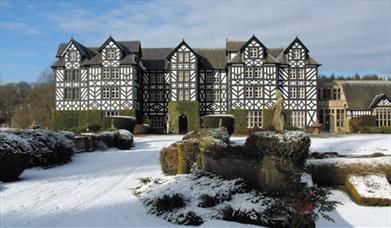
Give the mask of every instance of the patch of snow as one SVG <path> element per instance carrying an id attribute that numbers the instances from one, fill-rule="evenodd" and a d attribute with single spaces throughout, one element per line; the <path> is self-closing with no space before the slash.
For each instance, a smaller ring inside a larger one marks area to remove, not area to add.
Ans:
<path id="1" fill-rule="evenodd" d="M 365 206 L 361 206 L 352 201 L 350 197 L 344 192 L 339 190 L 332 190 L 332 194 L 329 199 L 341 202 L 342 204 L 337 206 L 336 210 L 327 214 L 334 219 L 335 223 L 330 222 L 321 218 L 316 224 L 316 227 L 363 227 L 374 227 L 381 228 L 391 227 L 391 207 Z"/>
<path id="2" fill-rule="evenodd" d="M 361 197 L 368 198 L 372 198 L 391 199 L 391 186 L 388 182 L 386 176 L 383 174 L 371 174 L 369 175 L 362 176 L 358 175 L 351 175 L 348 177 L 348 181 L 352 184 Z"/>
<path id="3" fill-rule="evenodd" d="M 309 174 L 304 172 L 301 177 L 301 182 L 306 184 L 309 188 L 310 187 L 314 186 L 312 178 L 313 177 Z"/>
<path id="4" fill-rule="evenodd" d="M 305 164 L 311 165 L 330 164 L 343 166 L 346 165 L 371 165 L 375 166 L 384 165 L 391 165 L 391 157 L 377 157 L 373 158 L 336 158 L 316 159 L 308 159 Z"/>
<path id="5" fill-rule="evenodd" d="M 310 148 L 311 152 L 337 152 L 341 155 L 367 155 L 375 153 L 380 152 L 386 155 L 391 155 L 391 134 L 359 134 L 357 135 L 344 135 L 337 137 L 320 138 L 318 137 L 311 137 L 311 146 Z"/>

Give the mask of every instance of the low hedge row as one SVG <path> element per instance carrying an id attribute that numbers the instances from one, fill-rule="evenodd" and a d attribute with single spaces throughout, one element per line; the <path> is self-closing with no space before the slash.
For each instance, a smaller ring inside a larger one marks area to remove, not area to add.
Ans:
<path id="1" fill-rule="evenodd" d="M 384 173 L 391 184 L 391 166 L 386 164 L 373 166 L 375 165 L 357 164 L 342 165 L 330 164 L 306 164 L 306 170 L 312 177 L 314 183 L 325 186 L 333 186 L 344 185 L 346 179 L 350 174 L 365 175 L 369 173 Z"/>
<path id="2" fill-rule="evenodd" d="M 391 134 L 391 126 L 377 127 L 370 127 L 366 126 L 362 126 L 358 128 L 360 133 L 368 133 L 385 134 Z"/>
<path id="3" fill-rule="evenodd" d="M 84 131 L 89 126 L 96 125 L 101 127 L 101 129 L 106 129 L 111 127 L 111 119 L 104 117 L 103 111 L 99 110 L 85 110 L 81 111 L 55 110 L 53 113 L 53 122 L 52 126 L 53 130 L 67 130 L 79 133 Z M 134 116 L 134 110 L 120 110 L 118 115 L 125 116 Z"/>
<path id="4" fill-rule="evenodd" d="M 356 133 L 359 131 L 360 131 L 360 127 L 375 127 L 376 125 L 376 120 L 375 116 L 371 116 L 367 115 L 369 116 L 361 116 L 352 118 L 349 123 L 350 130 L 351 132 Z"/>

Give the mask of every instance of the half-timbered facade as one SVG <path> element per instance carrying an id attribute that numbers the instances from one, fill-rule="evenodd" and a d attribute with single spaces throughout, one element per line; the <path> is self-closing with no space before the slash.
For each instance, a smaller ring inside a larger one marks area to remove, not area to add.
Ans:
<path id="1" fill-rule="evenodd" d="M 191 101 L 198 102 L 201 116 L 208 114 L 224 114 L 230 109 L 238 109 L 245 110 L 248 115 L 248 128 L 263 127 L 263 110 L 272 108 L 276 99 L 276 90 L 280 90 L 283 97 L 285 109 L 291 110 L 291 121 L 294 126 L 301 127 L 309 126 L 317 122 L 317 77 L 319 64 L 310 56 L 307 48 L 297 37 L 285 48 L 270 48 L 266 46 L 256 37 L 252 36 L 248 41 L 236 41 L 226 40 L 226 48 L 193 48 L 183 40 L 175 48 L 142 48 L 140 41 L 117 41 L 110 36 L 100 47 L 86 47 L 72 39 L 67 43 L 60 44 L 57 53 L 57 62 L 52 66 L 56 77 L 56 110 L 101 110 L 103 115 L 107 116 L 118 115 L 120 110 L 134 110 L 137 114 L 139 119 L 148 119 L 155 129 L 165 130 L 168 117 L 167 110 L 169 101 Z"/>

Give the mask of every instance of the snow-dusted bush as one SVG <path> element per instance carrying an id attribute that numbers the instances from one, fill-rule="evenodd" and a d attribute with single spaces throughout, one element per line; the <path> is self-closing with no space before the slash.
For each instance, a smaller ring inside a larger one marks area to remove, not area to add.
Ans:
<path id="1" fill-rule="evenodd" d="M 208 129 L 201 129 L 187 133 L 182 139 L 182 140 L 191 139 L 201 140 L 205 138 L 215 139 L 220 140 L 228 144 L 230 141 L 230 134 L 229 136 L 227 129 L 224 127 L 220 127 L 222 128 Z"/>
<path id="2" fill-rule="evenodd" d="M 160 217 L 172 223 L 176 224 L 199 225 L 204 222 L 211 219 L 219 219 L 259 225 L 275 227 L 289 227 L 299 220 L 299 227 L 306 227 L 306 225 L 311 224 L 320 216 L 327 216 L 323 213 L 335 209 L 335 202 L 331 201 L 327 201 L 327 191 L 317 189 L 313 187 L 307 189 L 302 195 L 312 194 L 307 199 L 295 198 L 298 201 L 293 201 L 288 198 L 265 195 L 250 188 L 241 179 L 227 180 L 209 173 L 199 172 L 190 174 L 171 176 L 166 176 L 162 178 L 143 178 L 138 186 L 134 189 L 134 193 L 144 205 L 149 213 Z M 305 204 L 304 208 L 297 205 Z M 302 222 L 307 219 L 308 224 Z M 303 217 L 303 212 L 306 217 Z"/>
<path id="3" fill-rule="evenodd" d="M 74 152 L 75 141 L 74 140 L 74 134 L 70 132 L 54 132 L 43 130 L 23 130 L 25 131 L 15 132 L 15 134 L 27 141 L 30 145 L 32 149 L 31 154 L 31 158 L 32 158 L 30 166 L 39 166 L 46 167 L 66 163 L 70 161 L 72 156 Z"/>
<path id="4" fill-rule="evenodd" d="M 24 170 L 24 169 L 28 167 L 30 162 L 30 154 L 32 151 L 32 147 L 27 141 L 20 137 L 14 134 L 5 132 L 0 132 L 0 181 L 9 181 L 16 180 L 19 176 Z"/>
<path id="5" fill-rule="evenodd" d="M 104 131 L 102 132 L 101 132 L 96 135 L 96 139 L 104 143 L 106 147 L 110 147 L 109 148 L 114 146 L 114 144 L 116 137 L 116 133 L 112 131 Z"/>

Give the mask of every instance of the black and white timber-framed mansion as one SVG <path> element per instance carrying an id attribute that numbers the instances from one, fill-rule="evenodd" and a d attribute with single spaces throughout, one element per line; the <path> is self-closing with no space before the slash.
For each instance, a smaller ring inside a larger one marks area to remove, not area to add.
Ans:
<path id="1" fill-rule="evenodd" d="M 200 115 L 225 113 L 229 109 L 244 109 L 248 111 L 248 127 L 262 127 L 262 109 L 271 108 L 275 102 L 275 90 L 280 89 L 284 98 L 284 107 L 292 111 L 292 125 L 299 127 L 309 126 L 316 122 L 317 98 L 317 78 L 319 65 L 309 54 L 309 50 L 297 37 L 285 48 L 267 48 L 257 37 L 253 36 L 247 41 L 226 41 L 226 48 L 194 49 L 184 41 L 180 42 L 175 48 L 142 48 L 140 41 L 116 41 L 110 36 L 100 47 L 88 48 L 72 39 L 67 43 L 60 44 L 56 56 L 59 60 L 52 66 L 56 77 L 56 110 L 102 110 L 106 116 L 117 115 L 119 110 L 132 109 L 136 111 L 139 118 L 150 118 L 153 128 L 165 129 L 167 120 L 167 106 L 170 101 L 198 101 L 200 106 Z"/>
<path id="2" fill-rule="evenodd" d="M 60 44 L 56 55 L 58 59 L 53 66 L 56 82 L 56 110 L 102 110 L 102 115 L 109 116 L 118 115 L 120 110 L 133 110 L 139 120 L 149 119 L 154 129 L 166 131 L 168 118 L 168 102 L 173 101 L 194 101 L 199 103 L 199 116 L 210 114 L 223 114 L 229 109 L 247 110 L 247 128 L 263 127 L 262 109 L 271 109 L 275 102 L 275 91 L 279 89 L 284 99 L 284 108 L 290 110 L 292 125 L 301 128 L 312 125 L 317 122 L 318 96 L 317 80 L 319 63 L 310 56 L 307 48 L 297 37 L 285 48 L 267 48 L 255 35 L 246 41 L 236 41 L 226 40 L 226 48 L 193 48 L 184 41 L 180 42 L 175 48 L 142 48 L 140 41 L 117 41 L 110 36 L 100 47 L 86 47 L 72 39 L 67 43 Z"/>

